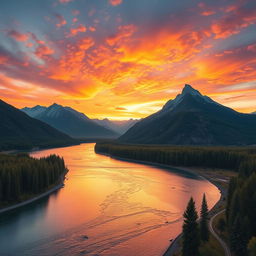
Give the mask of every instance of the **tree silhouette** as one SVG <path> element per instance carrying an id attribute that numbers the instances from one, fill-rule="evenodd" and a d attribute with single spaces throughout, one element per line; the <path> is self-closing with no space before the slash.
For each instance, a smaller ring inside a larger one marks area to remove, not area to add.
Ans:
<path id="1" fill-rule="evenodd" d="M 182 256 L 198 256 L 198 249 L 200 244 L 199 233 L 198 222 L 197 224 L 198 215 L 195 207 L 195 203 L 192 197 L 191 198 L 188 203 L 186 210 L 184 213 L 183 218 L 184 216 L 183 231 L 182 235 L 183 241 L 182 252 Z"/>
<path id="2" fill-rule="evenodd" d="M 208 208 L 205 194 L 204 193 L 201 207 L 200 218 L 201 216 L 200 223 L 200 237 L 203 242 L 205 242 L 209 240 L 209 236 L 208 219 Z"/>

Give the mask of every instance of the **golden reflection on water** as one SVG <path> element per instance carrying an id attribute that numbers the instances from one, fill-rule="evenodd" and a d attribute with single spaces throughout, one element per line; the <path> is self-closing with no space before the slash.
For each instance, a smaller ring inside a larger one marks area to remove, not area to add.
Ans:
<path id="1" fill-rule="evenodd" d="M 181 231 L 182 215 L 190 196 L 193 196 L 199 206 L 204 192 L 211 208 L 218 200 L 220 195 L 218 189 L 207 181 L 192 177 L 184 173 L 180 175 L 169 170 L 160 169 L 156 167 L 116 160 L 102 155 L 94 154 L 94 144 L 84 144 L 66 148 L 51 149 L 31 153 L 35 158 L 55 153 L 63 157 L 69 169 L 65 186 L 56 196 L 51 196 L 45 209 L 45 214 L 36 227 L 32 226 L 28 237 L 33 237 L 35 243 L 30 247 L 31 241 L 27 241 L 28 245 L 24 251 L 25 255 L 104 255 L 113 256 L 118 255 L 126 256 L 130 255 L 145 256 L 162 255 L 169 244 L 169 239 L 173 238 Z M 41 227 L 40 236 L 36 233 Z"/>

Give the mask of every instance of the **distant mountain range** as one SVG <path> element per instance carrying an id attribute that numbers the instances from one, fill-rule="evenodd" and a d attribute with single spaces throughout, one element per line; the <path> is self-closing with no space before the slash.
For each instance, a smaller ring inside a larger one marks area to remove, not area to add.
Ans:
<path id="1" fill-rule="evenodd" d="M 256 115 L 239 113 L 214 101 L 210 98 L 203 95 L 189 85 L 185 85 L 181 93 L 173 100 L 167 102 L 160 111 L 140 121 L 117 140 L 122 143 L 145 144 L 165 144 L 188 145 L 249 145 L 256 144 Z"/>
<path id="2" fill-rule="evenodd" d="M 109 129 L 114 131 L 120 135 L 123 134 L 135 124 L 140 120 L 135 119 L 123 120 L 110 120 L 106 118 L 102 120 L 98 119 L 92 119 L 92 120 L 100 125 L 105 127 Z"/>
<path id="3" fill-rule="evenodd" d="M 31 117 L 38 119 L 67 134 L 72 137 L 77 138 L 113 138 L 118 137 L 118 133 L 100 125 L 90 119 L 84 114 L 77 111 L 69 107 L 65 107 L 55 103 L 48 107 L 46 107 L 37 105 L 37 106 L 30 108 L 26 107 L 21 110 Z"/>
<path id="4" fill-rule="evenodd" d="M 67 135 L 59 131 L 45 123 L 30 117 L 18 109 L 0 100 L 0 150 L 19 149 L 26 149 L 38 146 L 46 147 L 53 146 L 51 147 L 60 146 L 74 144 L 79 143 Z"/>

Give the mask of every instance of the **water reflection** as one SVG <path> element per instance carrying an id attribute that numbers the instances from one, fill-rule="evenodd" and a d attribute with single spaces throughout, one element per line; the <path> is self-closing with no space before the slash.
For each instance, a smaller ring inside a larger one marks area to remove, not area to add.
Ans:
<path id="1" fill-rule="evenodd" d="M 209 207 L 213 206 L 219 197 L 219 192 L 212 184 L 192 174 L 175 169 L 165 169 L 117 160 L 104 156 L 94 154 L 94 144 L 85 144 L 77 146 L 33 152 L 33 156 L 40 157 L 54 153 L 63 156 L 70 170 L 64 187 L 57 194 L 11 213 L 0 216 L 0 254 L 32 256 L 37 255 L 78 255 L 146 255 L 150 256 L 161 255 L 169 243 L 169 239 L 175 237 L 180 231 L 182 223 L 181 217 L 187 202 L 191 194 L 199 205 L 203 194 L 206 191 Z M 11 246 L 7 241 L 13 241 Z"/>

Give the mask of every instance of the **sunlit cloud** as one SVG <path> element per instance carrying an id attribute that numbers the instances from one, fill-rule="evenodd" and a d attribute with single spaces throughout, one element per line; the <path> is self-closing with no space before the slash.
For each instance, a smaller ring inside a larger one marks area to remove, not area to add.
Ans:
<path id="1" fill-rule="evenodd" d="M 8 30 L 7 33 L 7 35 L 16 40 L 17 41 L 24 42 L 28 40 L 29 36 L 27 34 L 23 34 L 15 30 Z"/>
<path id="2" fill-rule="evenodd" d="M 114 6 L 120 5 L 122 2 L 122 0 L 109 0 L 109 3 Z"/>
<path id="3" fill-rule="evenodd" d="M 253 27 L 256 23 L 256 4 L 249 1 L 234 1 L 228 0 L 223 3 L 207 1 L 198 1 L 192 4 L 174 4 L 170 1 L 164 1 L 156 5 L 150 0 L 146 3 L 138 1 L 135 8 L 133 1 L 108 0 L 84 1 L 57 0 L 50 9 L 46 2 L 41 0 L 43 8 L 35 10 L 23 10 L 24 17 L 20 16 L 19 25 L 14 28 L 7 22 L 0 31 L 1 40 L 0 47 L 0 84 L 1 96 L 15 105 L 22 107 L 27 102 L 31 106 L 39 101 L 50 103 L 58 98 L 59 103 L 72 106 L 92 117 L 140 118 L 159 110 L 165 101 L 175 97 L 185 83 L 189 83 L 215 100 L 244 112 L 250 112 L 256 109 L 255 92 L 256 61 L 254 57 L 256 50 L 256 35 Z M 28 11 L 41 13 L 32 22 L 27 16 Z M 2 17 L 7 21 L 9 17 Z M 23 100 L 22 96 L 29 100 Z"/>
<path id="4" fill-rule="evenodd" d="M 74 28 L 71 28 L 70 31 L 70 35 L 68 36 L 76 36 L 78 33 L 82 33 L 86 32 L 87 28 L 83 25 L 81 23 L 80 25 Z"/>
<path id="5" fill-rule="evenodd" d="M 57 14 L 55 15 L 58 21 L 58 24 L 57 22 L 56 27 L 60 28 L 61 27 L 67 24 L 67 22 L 62 15 Z"/>

